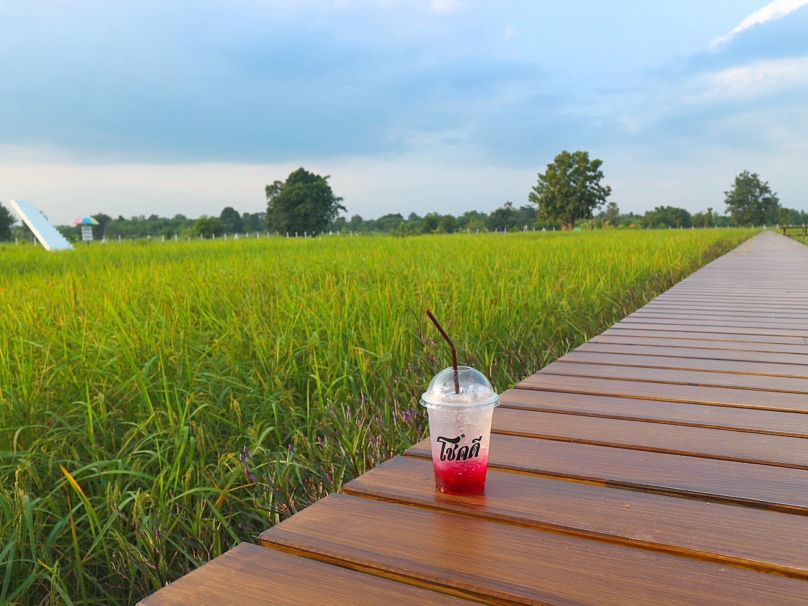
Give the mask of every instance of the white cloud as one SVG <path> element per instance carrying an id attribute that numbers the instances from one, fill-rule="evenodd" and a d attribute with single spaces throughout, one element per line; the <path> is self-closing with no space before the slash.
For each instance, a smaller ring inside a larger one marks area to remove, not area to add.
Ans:
<path id="1" fill-rule="evenodd" d="M 697 78 L 692 84 L 698 91 L 688 97 L 689 101 L 695 101 L 715 99 L 734 99 L 764 96 L 801 86 L 808 85 L 808 56 L 774 60 L 758 61 L 742 66 L 734 67 Z"/>
<path id="2" fill-rule="evenodd" d="M 807 4 L 808 0 L 774 0 L 774 1 L 748 16 L 736 27 L 727 34 L 714 39 L 709 46 L 713 49 L 727 42 L 740 32 L 756 25 L 760 24 L 783 17 Z"/>
<path id="3" fill-rule="evenodd" d="M 435 13 L 442 14 L 447 14 L 452 12 L 460 7 L 458 0 L 430 0 L 430 10 Z"/>

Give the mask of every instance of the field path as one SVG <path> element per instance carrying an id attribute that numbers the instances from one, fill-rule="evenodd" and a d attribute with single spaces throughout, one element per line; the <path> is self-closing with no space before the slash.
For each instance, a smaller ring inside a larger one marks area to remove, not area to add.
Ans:
<path id="1" fill-rule="evenodd" d="M 260 535 L 262 547 L 243 544 L 141 602 L 145 606 L 185 604 L 464 604 L 804 604 L 808 593 L 808 247 L 772 232 L 765 232 L 708 265 L 606 331 L 505 392 L 495 413 L 486 492 L 469 498 L 439 494 L 434 488 L 429 440 L 420 443 L 346 485 L 342 494 L 333 494 Z"/>

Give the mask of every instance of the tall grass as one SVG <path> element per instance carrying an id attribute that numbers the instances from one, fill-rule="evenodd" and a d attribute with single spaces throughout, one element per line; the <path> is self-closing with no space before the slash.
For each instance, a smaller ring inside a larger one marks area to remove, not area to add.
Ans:
<path id="1" fill-rule="evenodd" d="M 67 603 L 128 604 L 295 512 L 424 436 L 426 419 L 417 406 L 417 398 L 432 375 L 449 361 L 422 311 L 429 305 L 454 335 L 461 360 L 484 371 L 501 391 L 581 343 L 751 234 L 741 230 L 668 230 L 653 232 L 558 233 L 392 238 L 273 239 L 206 242 L 98 245 L 64 254 L 48 254 L 35 247 L 0 246 L 0 603 L 39 604 Z"/>

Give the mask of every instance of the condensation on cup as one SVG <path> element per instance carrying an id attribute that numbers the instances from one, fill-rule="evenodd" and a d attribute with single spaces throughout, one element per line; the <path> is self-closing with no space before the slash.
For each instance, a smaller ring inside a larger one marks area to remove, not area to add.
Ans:
<path id="1" fill-rule="evenodd" d="M 493 410 L 499 403 L 499 398 L 488 379 L 480 372 L 470 367 L 458 366 L 459 394 L 456 389 L 454 368 L 450 367 L 442 371 L 435 376 L 421 399 L 421 404 L 428 409 L 434 475 L 437 489 L 447 494 L 466 495 L 478 493 L 484 489 L 487 469 L 490 433 Z"/>

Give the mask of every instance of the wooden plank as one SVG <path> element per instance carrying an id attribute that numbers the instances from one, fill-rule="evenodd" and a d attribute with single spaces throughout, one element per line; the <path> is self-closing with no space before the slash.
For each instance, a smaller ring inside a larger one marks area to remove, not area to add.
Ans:
<path id="1" fill-rule="evenodd" d="M 489 469 L 484 495 L 454 496 L 436 492 L 430 460 L 409 457 L 395 457 L 349 483 L 342 490 L 347 494 L 451 512 L 492 521 L 551 531 L 759 570 L 773 571 L 790 576 L 808 578 L 808 517 L 784 515 L 780 513 L 622 490 Z"/>
<path id="2" fill-rule="evenodd" d="M 492 429 L 495 433 L 535 438 L 556 440 L 629 449 L 735 461 L 808 470 L 808 441 L 803 437 L 788 437 L 718 429 L 654 423 L 623 419 L 615 419 L 579 416 L 505 408 L 499 408 L 494 415 Z"/>
<path id="3" fill-rule="evenodd" d="M 808 415 L 797 413 L 771 411 L 637 399 L 518 389 L 512 389 L 500 394 L 501 407 L 608 418 L 621 418 L 633 420 L 738 431 L 797 437 L 808 437 Z"/>
<path id="4" fill-rule="evenodd" d="M 690 301 L 725 302 L 737 303 L 741 301 L 756 304 L 784 306 L 790 303 L 799 303 L 805 293 L 789 293 L 788 288 L 782 288 L 778 291 L 767 294 L 754 294 L 745 292 L 745 287 L 739 292 L 725 293 L 710 293 L 702 287 L 697 287 L 689 291 L 672 289 L 656 297 L 660 301 L 681 301 L 686 303 Z"/>
<path id="5" fill-rule="evenodd" d="M 689 298 L 722 299 L 735 298 L 752 301 L 771 302 L 794 301 L 808 295 L 808 291 L 801 286 L 782 285 L 779 289 L 775 286 L 768 288 L 762 288 L 754 289 L 739 279 L 740 286 L 731 286 L 709 288 L 702 283 L 694 283 L 686 287 L 674 287 L 659 297 L 663 299 L 673 298 Z"/>
<path id="6" fill-rule="evenodd" d="M 733 341 L 717 341 L 694 339 L 671 338 L 660 336 L 654 333 L 643 333 L 639 335 L 628 335 L 620 330 L 608 330 L 590 339 L 589 344 L 593 343 L 630 344 L 684 348 L 690 348 L 737 351 L 770 352 L 780 354 L 808 355 L 808 348 L 804 344 L 775 344 L 755 342 Z"/>
<path id="7" fill-rule="evenodd" d="M 740 273 L 732 274 L 725 269 L 719 272 L 714 272 L 710 276 L 708 271 L 700 276 L 693 275 L 690 279 L 686 279 L 670 289 L 666 294 L 679 294 L 683 293 L 700 294 L 724 294 L 740 296 L 769 296 L 773 297 L 782 292 L 789 294 L 804 294 L 808 293 L 803 273 L 799 278 L 796 274 L 785 274 L 776 276 L 782 281 L 778 284 L 772 281 L 766 283 L 750 284 L 750 280 L 754 282 L 759 280 L 750 271 L 750 275 L 744 275 Z"/>
<path id="8" fill-rule="evenodd" d="M 698 308 L 703 307 L 708 308 L 737 309 L 740 311 L 750 310 L 759 311 L 787 312 L 796 313 L 800 312 L 800 308 L 796 308 L 790 303 L 784 303 L 775 297 L 770 301 L 754 303 L 746 300 L 741 296 L 725 301 L 715 301 L 700 299 L 697 297 L 688 297 L 687 300 L 676 300 L 672 299 L 668 300 L 659 297 L 648 302 L 645 307 L 668 307 L 672 308 L 683 307 Z"/>
<path id="9" fill-rule="evenodd" d="M 804 324 L 808 321 L 808 314 L 790 313 L 783 313 L 736 311 L 708 310 L 691 309 L 686 307 L 661 309 L 647 306 L 636 311 L 628 317 L 635 318 L 677 318 L 685 320 L 692 318 L 702 320 L 710 320 L 714 318 L 728 318 L 732 319 L 747 318 L 758 320 L 776 320 L 780 322 L 790 322 L 795 321 Z"/>
<path id="10" fill-rule="evenodd" d="M 733 319 L 721 319 L 713 318 L 705 320 L 687 317 L 669 317 L 661 318 L 657 316 L 650 317 L 646 315 L 633 314 L 621 320 L 620 324 L 633 324 L 675 326 L 717 327 L 726 328 L 752 328 L 760 330 L 767 330 L 786 331 L 792 334 L 801 334 L 808 331 L 808 322 L 802 322 L 790 320 L 784 321 L 763 321 L 746 318 L 741 320 Z"/>
<path id="11" fill-rule="evenodd" d="M 760 391 L 768 393 L 787 393 L 808 395 L 808 379 L 744 375 L 715 372 L 685 371 L 656 368 L 637 368 L 626 366 L 615 366 L 592 364 L 570 364 L 563 362 L 556 362 L 547 366 L 539 372 L 546 374 L 559 374 L 613 380 L 700 386 L 712 386 L 737 389 Z M 802 397 L 803 401 L 808 412 L 808 397 Z M 759 394 L 760 399 L 769 398 Z"/>
<path id="12" fill-rule="evenodd" d="M 558 362 L 571 363 L 622 366 L 708 372 L 715 372 L 774 377 L 801 378 L 808 378 L 808 365 L 803 365 L 756 362 L 748 362 L 733 360 L 718 360 L 706 358 L 697 359 L 680 357 L 671 357 L 659 355 L 638 355 L 613 352 L 598 352 L 582 350 L 580 348 L 561 357 Z"/>
<path id="13" fill-rule="evenodd" d="M 808 516 L 808 473 L 804 470 L 652 452 L 645 452 L 568 442 L 545 440 L 498 434 L 492 434 L 489 455 L 489 466 L 549 477 L 557 477 L 601 485 L 764 509 Z M 407 455 L 431 458 L 430 441 L 426 439 L 405 451 Z"/>
<path id="14" fill-rule="evenodd" d="M 612 396 L 721 406 L 804 413 L 808 411 L 808 402 L 803 394 L 764 392 L 726 388 L 658 383 L 647 383 L 545 373 L 533 374 L 515 387 L 522 389 L 535 389 L 543 391 L 557 391 L 582 394 Z"/>
<path id="15" fill-rule="evenodd" d="M 700 326 L 696 324 L 683 325 L 681 331 L 692 333 L 706 333 L 769 337 L 773 336 L 801 338 L 808 335 L 808 329 L 799 329 L 755 328 L 747 326 L 736 327 L 718 326 Z M 667 324 L 629 321 L 627 318 L 613 325 L 612 329 L 626 328 L 634 330 L 657 331 L 675 331 L 680 328 Z"/>
<path id="16" fill-rule="evenodd" d="M 808 367 L 808 353 L 802 355 L 796 354 L 753 351 L 725 350 L 693 347 L 689 348 L 671 347 L 663 345 L 619 344 L 611 343 L 607 340 L 595 339 L 583 344 L 576 349 L 575 353 L 586 352 L 608 354 L 620 354 L 636 356 L 659 356 L 697 360 L 734 361 L 768 364 L 778 366 L 794 366 L 800 370 L 804 367 Z"/>
<path id="17" fill-rule="evenodd" d="M 792 345 L 798 345 L 801 352 L 805 351 L 805 338 L 798 336 L 784 336 L 736 334 L 731 333 L 694 330 L 690 331 L 678 330 L 649 330 L 645 328 L 641 329 L 637 327 L 630 328 L 624 325 L 617 324 L 606 331 L 610 334 L 619 333 L 623 336 L 630 337 L 645 337 L 668 338 L 687 340 L 709 340 L 730 343 L 762 343 Z"/>
<path id="18" fill-rule="evenodd" d="M 409 605 L 413 604 L 458 605 L 471 604 L 466 600 L 346 569 L 254 545 L 243 543 L 141 601 L 139 606 L 179 606 L 213 604 L 226 604 L 230 606 L 251 606 L 257 604 L 280 606 L 307 606 L 311 604 L 326 604 L 337 606 L 392 604 Z"/>
<path id="19" fill-rule="evenodd" d="M 675 303 L 683 305 L 707 303 L 714 304 L 737 304 L 740 300 L 752 307 L 763 306 L 772 309 L 780 309 L 786 311 L 799 309 L 800 305 L 804 304 L 805 296 L 785 297 L 787 296 L 764 298 L 765 297 L 753 298 L 748 298 L 741 295 L 735 296 L 711 297 L 698 294 L 692 295 L 662 295 L 658 298 L 659 302 Z"/>
<path id="20" fill-rule="evenodd" d="M 802 318 L 807 315 L 792 307 L 791 309 L 775 309 L 763 307 L 748 306 L 743 304 L 731 305 L 718 305 L 705 303 L 701 304 L 690 304 L 686 305 L 658 302 L 654 299 L 639 310 L 649 311 L 679 312 L 713 314 L 731 314 L 736 313 L 740 314 L 759 315 L 765 317 L 789 317 Z"/>
<path id="21" fill-rule="evenodd" d="M 396 504 L 344 495 L 331 495 L 260 535 L 262 544 L 398 579 L 404 578 L 424 585 L 499 604 L 744 604 L 803 603 L 807 586 L 804 581 L 573 537 L 543 532 Z"/>
<path id="22" fill-rule="evenodd" d="M 723 312 L 706 312 L 702 310 L 695 310 L 681 309 L 676 311 L 644 310 L 638 310 L 626 317 L 636 320 L 642 319 L 647 322 L 660 323 L 667 321 L 692 321 L 700 325 L 706 325 L 712 322 L 719 322 L 722 326 L 724 322 L 748 322 L 758 328 L 764 327 L 788 328 L 795 326 L 805 327 L 808 323 L 808 317 L 793 315 L 767 314 L 745 314 L 727 311 Z"/>

